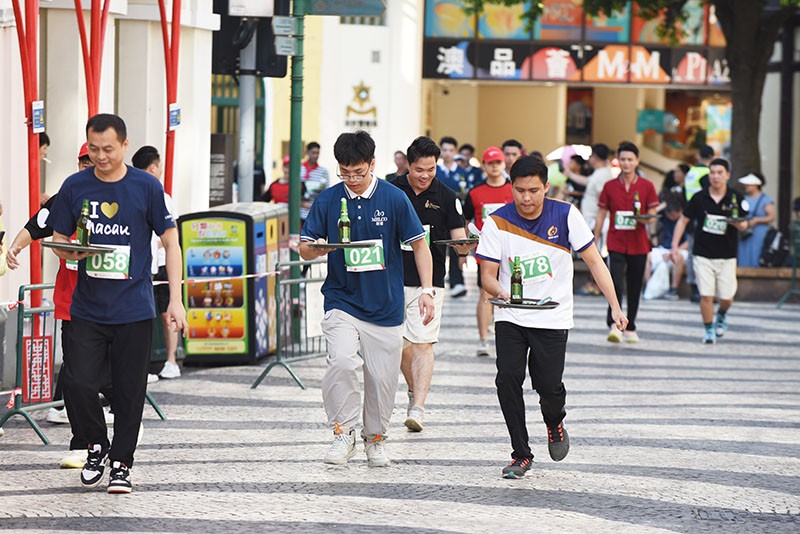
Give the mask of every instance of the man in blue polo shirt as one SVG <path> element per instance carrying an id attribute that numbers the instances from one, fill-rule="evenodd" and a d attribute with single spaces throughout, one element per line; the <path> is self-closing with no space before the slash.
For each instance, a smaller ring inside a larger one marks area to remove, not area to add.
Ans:
<path id="1" fill-rule="evenodd" d="M 328 347 L 328 366 L 322 382 L 323 403 L 335 438 L 324 460 L 328 464 L 345 464 L 355 453 L 355 429 L 361 408 L 357 370 L 364 365 L 363 429 L 361 433 L 369 465 L 373 468 L 390 464 L 383 445 L 395 401 L 403 346 L 404 294 L 402 243 L 412 247 L 421 282 L 420 314 L 425 325 L 434 317 L 431 255 L 420 220 L 407 197 L 400 189 L 373 175 L 375 144 L 367 132 L 341 134 L 334 145 L 334 154 L 338 164 L 338 175 L 342 182 L 322 192 L 313 205 L 301 233 L 300 255 L 305 261 L 328 255 L 328 275 L 322 288 L 325 314 L 322 324 Z M 338 243 L 338 223 L 343 199 L 346 203 L 350 222 L 351 241 L 364 245 L 357 249 L 310 248 L 311 244 Z"/>

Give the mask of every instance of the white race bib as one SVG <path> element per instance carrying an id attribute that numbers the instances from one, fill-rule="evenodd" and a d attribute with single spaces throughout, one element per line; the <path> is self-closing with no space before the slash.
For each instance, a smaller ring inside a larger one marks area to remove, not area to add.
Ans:
<path id="1" fill-rule="evenodd" d="M 637 221 L 632 218 L 635 212 L 631 211 L 616 211 L 614 219 L 614 228 L 617 230 L 626 231 L 635 230 L 637 225 Z"/>
<path id="2" fill-rule="evenodd" d="M 484 221 L 495 211 L 500 208 L 506 204 L 500 203 L 492 203 L 490 204 L 484 204 L 482 208 L 482 220 Z"/>
<path id="3" fill-rule="evenodd" d="M 357 241 L 356 244 L 363 245 L 356 248 L 347 248 L 343 250 L 345 258 L 346 268 L 348 272 L 365 272 L 385 269 L 385 264 L 384 249 L 382 240 Z"/>
<path id="4" fill-rule="evenodd" d="M 130 253 L 130 246 L 125 245 L 123 246 L 115 246 L 114 250 L 106 253 L 98 254 L 91 256 L 86 259 L 86 272 L 88 276 L 95 278 L 122 280 L 129 279 Z"/>
<path id="5" fill-rule="evenodd" d="M 426 242 L 429 247 L 430 245 L 430 225 L 423 225 L 424 230 L 425 232 L 424 237 Z M 400 245 L 401 250 L 406 251 L 413 251 L 412 245 L 401 242 Z"/>
<path id="6" fill-rule="evenodd" d="M 718 215 L 706 214 L 703 225 L 703 231 L 710 234 L 717 235 L 725 235 L 728 223 L 727 222 L 725 216 Z"/>

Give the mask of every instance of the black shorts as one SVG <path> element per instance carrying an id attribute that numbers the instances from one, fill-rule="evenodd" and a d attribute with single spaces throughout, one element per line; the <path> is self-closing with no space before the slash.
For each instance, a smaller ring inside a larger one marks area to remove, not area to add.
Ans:
<path id="1" fill-rule="evenodd" d="M 166 312 L 169 304 L 170 294 L 168 284 L 164 283 L 165 284 L 158 284 L 153 286 L 156 311 L 157 316 Z M 159 281 L 166 281 L 168 280 L 165 266 L 161 266 L 153 279 L 154 282 Z"/>

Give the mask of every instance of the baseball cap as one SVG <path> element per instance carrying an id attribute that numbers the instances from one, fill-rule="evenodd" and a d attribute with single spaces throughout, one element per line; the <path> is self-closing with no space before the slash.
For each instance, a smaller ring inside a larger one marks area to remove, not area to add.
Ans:
<path id="1" fill-rule="evenodd" d="M 495 146 L 490 146 L 483 152 L 482 159 L 483 163 L 488 163 L 498 161 L 505 161 L 505 157 L 503 151 L 499 148 Z"/>
<path id="2" fill-rule="evenodd" d="M 88 145 L 87 143 L 83 143 L 80 148 L 79 151 L 77 158 L 79 159 L 85 156 L 88 156 Z"/>
<path id="3" fill-rule="evenodd" d="M 288 165 L 290 162 L 290 156 L 287 155 L 282 158 L 282 164 L 284 165 Z"/>
<path id="4" fill-rule="evenodd" d="M 760 178 L 752 173 L 750 173 L 745 176 L 738 179 L 738 183 L 745 185 L 750 185 L 761 186 L 762 182 Z"/>
<path id="5" fill-rule="evenodd" d="M 454 156 L 454 160 L 457 161 L 466 161 L 466 158 L 462 155 L 460 154 L 458 154 Z"/>

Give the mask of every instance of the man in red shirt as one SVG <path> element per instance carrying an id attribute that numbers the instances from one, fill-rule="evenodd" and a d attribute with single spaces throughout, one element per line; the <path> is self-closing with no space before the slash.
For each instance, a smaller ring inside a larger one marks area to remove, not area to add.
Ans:
<path id="1" fill-rule="evenodd" d="M 485 182 L 471 189 L 466 198 L 464 209 L 464 216 L 466 221 L 474 220 L 476 227 L 481 230 L 485 219 L 495 210 L 509 203 L 514 201 L 511 185 L 505 176 L 505 157 L 503 152 L 499 147 L 491 146 L 484 151 L 482 159 L 484 170 L 487 176 Z M 480 345 L 476 354 L 481 357 L 489 356 L 488 345 L 487 341 L 489 325 L 492 319 L 492 306 L 487 300 L 492 297 L 482 290 L 477 305 L 477 319 L 479 331 Z M 480 262 L 478 259 L 478 285 L 481 289 Z"/>
<path id="2" fill-rule="evenodd" d="M 638 219 L 635 214 L 655 216 L 659 200 L 653 183 L 638 174 L 639 150 L 632 142 L 622 142 L 618 148 L 617 153 L 621 171 L 619 177 L 606 183 L 601 193 L 598 204 L 599 208 L 594 228 L 595 240 L 599 241 L 606 215 L 610 213 L 610 224 L 607 241 L 607 246 L 609 253 L 609 268 L 620 303 L 624 285 L 627 296 L 627 315 L 629 322 L 626 331 L 622 334 L 614 328 L 610 307 L 607 314 L 607 324 L 610 329 L 607 340 L 611 342 L 620 342 L 623 338 L 627 342 L 634 343 L 639 341 L 635 321 L 639 305 L 647 256 L 651 249 L 647 226 L 648 220 Z"/>

